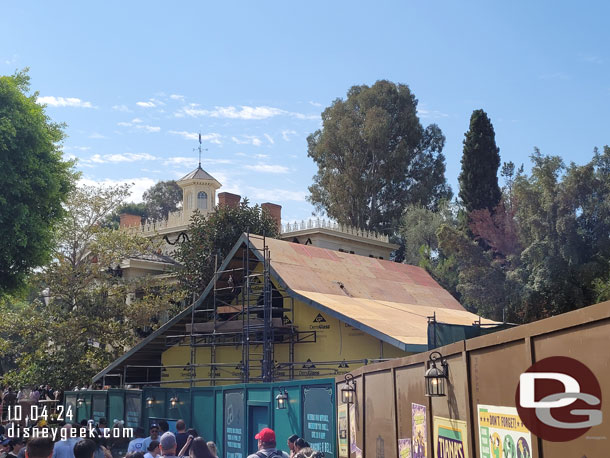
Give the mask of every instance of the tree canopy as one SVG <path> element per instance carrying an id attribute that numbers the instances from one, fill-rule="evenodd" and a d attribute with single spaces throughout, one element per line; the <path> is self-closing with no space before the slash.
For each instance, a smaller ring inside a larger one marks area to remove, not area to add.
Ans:
<path id="1" fill-rule="evenodd" d="M 158 250 L 155 241 L 144 237 L 103 227 L 101 223 L 123 203 L 128 193 L 128 185 L 106 188 L 80 187 L 73 190 L 66 203 L 66 216 L 59 227 L 52 261 L 29 279 L 31 297 L 8 297 L 0 303 L 0 352 L 4 358 L 5 380 L 19 385 L 49 383 L 65 389 L 89 384 L 92 376 L 159 325 L 163 312 L 174 313 L 180 297 L 173 285 L 161 278 L 150 276 L 127 278 L 122 276 L 121 264 L 126 259 L 154 254 Z"/>
<path id="2" fill-rule="evenodd" d="M 610 298 L 610 208 L 610 148 L 606 145 L 601 153 L 596 150 L 592 159 L 585 165 L 565 165 L 560 157 L 545 155 L 536 150 L 532 157 L 532 170 L 529 176 L 520 170 L 514 177 L 508 165 L 505 171 L 511 185 L 504 187 L 504 197 L 492 211 L 486 208 L 472 211 L 469 216 L 468 231 L 444 225 L 437 232 L 440 255 L 438 265 L 431 265 L 431 271 L 443 282 L 452 282 L 461 302 L 470 309 L 491 318 L 521 322 L 534 320 L 558 314 Z M 458 275 L 449 277 L 436 268 L 450 258 L 456 265 Z"/>
<path id="3" fill-rule="evenodd" d="M 37 103 L 37 92 L 30 93 L 30 80 L 26 70 L 10 76 L 0 76 L 0 169 L 0 234 L 3 244 L 0 254 L 0 293 L 14 290 L 22 285 L 28 273 L 49 261 L 53 244 L 54 233 L 65 212 L 62 206 L 74 184 L 73 162 L 62 160 L 61 142 L 64 137 L 63 125 L 53 122 L 46 114 L 43 106 Z"/>
<path id="4" fill-rule="evenodd" d="M 407 85 L 381 80 L 370 87 L 365 85 L 351 87 L 345 100 L 337 98 L 322 114 L 322 128 L 308 136 L 308 156 L 314 160 L 318 168 L 308 199 L 318 209 L 339 222 L 371 230 L 395 233 L 404 209 L 410 204 L 414 204 L 434 208 L 440 201 L 451 197 L 451 191 L 445 180 L 445 159 L 442 153 L 445 139 L 438 125 L 432 124 L 424 128 L 417 115 L 417 100 Z"/>
<path id="5" fill-rule="evenodd" d="M 189 239 L 181 244 L 175 254 L 176 258 L 182 266 L 178 272 L 181 284 L 184 290 L 191 294 L 198 294 L 202 292 L 213 277 L 216 255 L 220 266 L 243 232 L 248 232 L 273 238 L 278 237 L 279 233 L 277 225 L 274 219 L 258 205 L 250 207 L 245 197 L 238 206 L 218 206 L 215 211 L 207 216 L 195 211 L 188 228 Z"/>
<path id="6" fill-rule="evenodd" d="M 498 183 L 497 175 L 500 164 L 499 149 L 496 145 L 494 127 L 484 110 L 474 110 L 471 116 L 469 131 L 465 134 L 463 154 L 461 162 L 462 168 L 459 177 L 459 196 L 465 209 L 469 212 L 485 208 L 491 211 L 497 206 L 502 195 Z"/>
<path id="7" fill-rule="evenodd" d="M 169 213 L 178 210 L 182 202 L 182 190 L 174 179 L 166 181 L 161 181 L 157 183 L 144 192 L 143 199 L 146 210 L 146 217 L 158 220 L 167 218 Z"/>

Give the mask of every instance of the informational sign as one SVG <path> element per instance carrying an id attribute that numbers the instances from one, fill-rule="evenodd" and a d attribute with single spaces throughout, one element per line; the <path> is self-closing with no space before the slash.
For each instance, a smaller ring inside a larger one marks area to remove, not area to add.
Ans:
<path id="1" fill-rule="evenodd" d="M 224 417 L 225 427 L 224 438 L 226 458 L 243 458 L 244 443 L 245 437 L 244 404 L 244 395 L 243 391 L 229 391 L 225 393 L 225 419 Z"/>
<path id="2" fill-rule="evenodd" d="M 467 425 L 465 421 L 457 420 L 435 416 L 433 417 L 434 439 L 434 458 L 469 458 Z"/>
<path id="3" fill-rule="evenodd" d="M 337 423 L 337 433 L 339 448 L 338 452 L 340 458 L 345 458 L 349 457 L 348 436 L 348 408 L 347 404 L 340 404 L 337 410 L 338 414 Z"/>
<path id="4" fill-rule="evenodd" d="M 126 402 L 125 413 L 126 427 L 136 428 L 136 427 L 140 426 L 141 410 L 141 398 L 139 394 L 131 394 L 127 393 L 126 396 Z"/>
<path id="5" fill-rule="evenodd" d="M 482 405 L 478 405 L 479 432 L 480 458 L 531 458 L 532 455 L 531 434 L 523 424 L 519 416 L 516 408 L 509 407 Z"/>
<path id="6" fill-rule="evenodd" d="M 398 442 L 399 458 L 412 458 L 411 449 L 411 438 L 406 438 L 404 439 L 399 439 Z"/>
<path id="7" fill-rule="evenodd" d="M 92 402 L 92 417 L 96 424 L 98 423 L 100 419 L 106 417 L 106 394 L 101 395 L 93 395 Z"/>
<path id="8" fill-rule="evenodd" d="M 351 404 L 349 410 L 349 428 L 350 432 L 349 437 L 350 448 L 350 452 L 355 453 L 358 448 L 356 444 L 357 434 L 357 427 L 356 408 L 354 404 Z"/>
<path id="9" fill-rule="evenodd" d="M 332 397 L 332 388 L 329 386 L 312 386 L 303 388 L 304 439 L 310 444 L 313 449 L 324 453 L 326 457 L 334 457 L 334 438 L 332 432 L 334 429 L 332 423 L 334 416 L 334 405 Z"/>
<path id="10" fill-rule="evenodd" d="M 427 458 L 427 430 L 426 407 L 423 405 L 412 403 L 412 458 Z"/>

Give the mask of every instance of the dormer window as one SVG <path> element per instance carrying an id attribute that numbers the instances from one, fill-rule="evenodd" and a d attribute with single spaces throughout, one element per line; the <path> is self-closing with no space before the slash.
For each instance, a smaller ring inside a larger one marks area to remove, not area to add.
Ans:
<path id="1" fill-rule="evenodd" d="M 197 196 L 197 209 L 203 210 L 207 209 L 207 203 L 208 197 L 206 192 L 200 191 Z"/>

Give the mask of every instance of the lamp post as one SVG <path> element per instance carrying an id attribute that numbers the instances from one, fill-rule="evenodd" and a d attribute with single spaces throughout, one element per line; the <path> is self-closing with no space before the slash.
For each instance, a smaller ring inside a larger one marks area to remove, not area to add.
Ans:
<path id="1" fill-rule="evenodd" d="M 430 354 L 429 359 L 431 363 L 431 367 L 425 372 L 426 391 L 425 395 L 431 397 L 439 397 L 446 396 L 445 389 L 445 382 L 448 378 L 448 365 L 445 359 L 440 352 L 435 351 Z M 437 361 L 441 367 L 437 367 Z"/>

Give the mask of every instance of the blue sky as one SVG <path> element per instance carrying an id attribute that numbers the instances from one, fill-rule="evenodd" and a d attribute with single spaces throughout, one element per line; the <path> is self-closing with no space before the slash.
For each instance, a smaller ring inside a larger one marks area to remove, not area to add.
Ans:
<path id="1" fill-rule="evenodd" d="M 297 2 L 139 2 L 4 2 L 0 19 L 0 75 L 29 66 L 33 87 L 47 103 L 50 117 L 68 124 L 65 154 L 76 157 L 86 182 L 134 181 L 134 200 L 155 181 L 178 178 L 196 166 L 196 135 L 200 130 L 206 140 L 203 167 L 223 184 L 222 190 L 239 193 L 254 202 L 270 201 L 282 204 L 284 220 L 307 219 L 313 208 L 304 200 L 316 166 L 307 156 L 306 137 L 320 126 L 320 112 L 355 84 L 371 84 L 380 78 L 408 84 L 418 98 L 422 124 L 437 123 L 446 135 L 447 179 L 456 192 L 463 138 L 473 109 L 486 109 L 494 125 L 502 160 L 528 164 L 534 146 L 580 164 L 589 160 L 593 147 L 610 143 L 610 41 L 607 28 L 610 6 L 607 2 L 429 2 L 404 0 L 393 2 L 319 1 Z"/>

